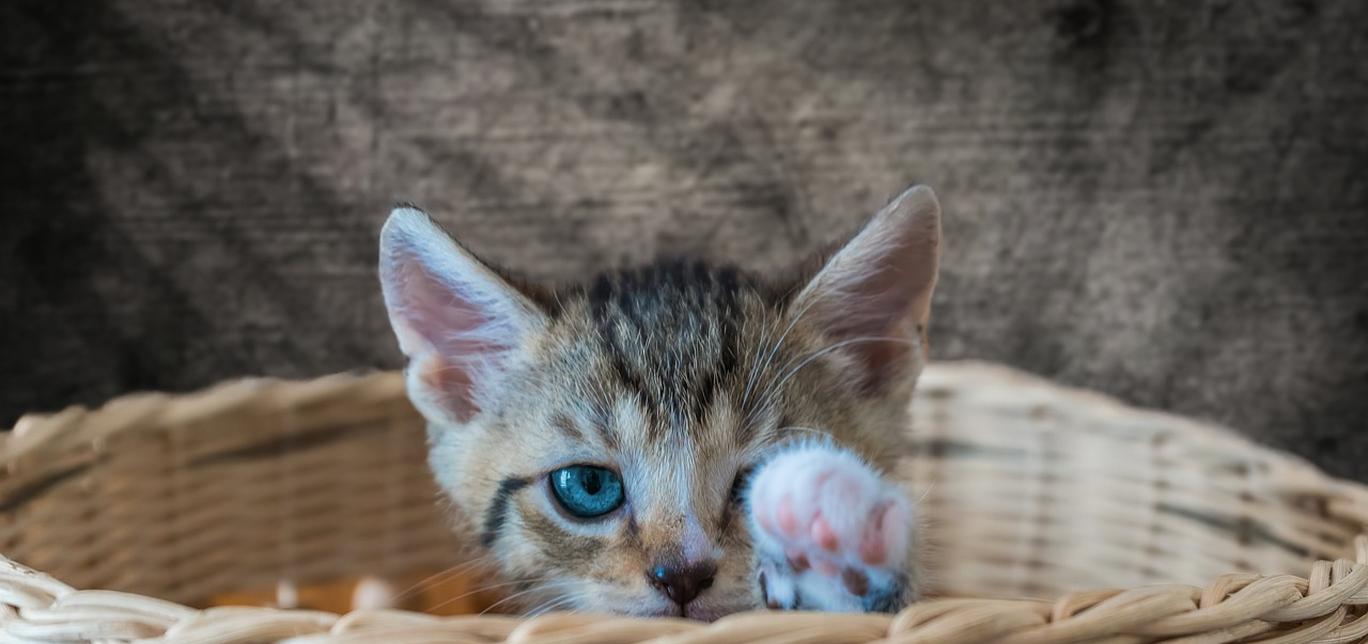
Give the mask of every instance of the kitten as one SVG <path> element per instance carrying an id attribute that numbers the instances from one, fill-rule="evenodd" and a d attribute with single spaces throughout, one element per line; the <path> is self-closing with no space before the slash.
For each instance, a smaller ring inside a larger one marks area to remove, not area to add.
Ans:
<path id="1" fill-rule="evenodd" d="M 390 319 L 406 357 L 408 394 L 429 423 L 430 465 L 441 488 L 499 567 L 526 611 L 568 610 L 707 619 L 759 607 L 839 611 L 894 611 L 916 598 L 914 507 L 886 474 L 902 453 L 910 396 L 925 359 L 927 323 L 939 256 L 939 205 L 930 189 L 915 186 L 894 200 L 807 279 L 771 282 L 735 269 L 682 260 L 605 274 L 588 285 L 550 291 L 514 279 L 457 244 L 427 215 L 409 206 L 394 209 L 381 234 L 380 275 Z"/>

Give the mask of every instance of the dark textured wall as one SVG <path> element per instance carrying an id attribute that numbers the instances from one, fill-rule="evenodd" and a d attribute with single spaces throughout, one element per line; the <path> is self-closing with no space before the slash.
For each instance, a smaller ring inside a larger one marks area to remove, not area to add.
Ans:
<path id="1" fill-rule="evenodd" d="M 392 200 L 424 204 L 478 251 L 539 277 L 565 279 L 661 253 L 698 253 L 761 270 L 779 268 L 843 233 L 910 182 L 935 186 L 946 209 L 947 256 L 932 332 L 939 356 L 995 359 L 1142 404 L 1224 421 L 1272 444 L 1304 453 L 1336 473 L 1368 480 L 1368 177 L 1368 3 L 1353 0 L 1314 2 L 946 1 L 696 2 L 585 0 L 558 2 L 11 2 L 0 7 L 0 187 L 4 218 L 0 252 L 0 420 L 138 389 L 188 389 L 242 374 L 306 376 L 351 368 L 399 364 L 374 283 L 375 234 Z"/>

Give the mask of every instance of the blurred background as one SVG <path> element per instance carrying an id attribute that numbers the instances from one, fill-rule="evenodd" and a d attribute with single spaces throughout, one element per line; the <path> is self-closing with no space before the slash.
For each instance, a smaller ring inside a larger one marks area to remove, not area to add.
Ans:
<path id="1" fill-rule="evenodd" d="M 946 255 L 931 328 L 935 357 L 991 359 L 1139 404 L 1226 423 L 1263 442 L 1304 455 L 1338 476 L 1368 477 L 1368 2 L 1342 1 L 760 1 L 567 0 L 560 2 L 10 2 L 0 8 L 0 426 L 26 412 L 101 401 L 133 390 L 189 390 L 241 375 L 307 377 L 342 370 L 400 365 L 375 278 L 376 232 L 394 200 L 422 204 L 477 252 L 540 279 L 564 281 L 662 254 L 694 254 L 760 271 L 781 270 L 852 229 L 912 182 L 934 186 L 945 209 Z"/>

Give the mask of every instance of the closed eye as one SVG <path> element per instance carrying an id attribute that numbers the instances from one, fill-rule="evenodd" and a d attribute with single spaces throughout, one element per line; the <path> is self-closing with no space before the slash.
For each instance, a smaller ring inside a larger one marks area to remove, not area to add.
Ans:
<path id="1" fill-rule="evenodd" d="M 733 482 L 729 495 L 729 505 L 736 506 L 741 504 L 750 481 L 751 476 L 755 468 L 753 465 L 741 468 L 737 473 Z"/>
<path id="2" fill-rule="evenodd" d="M 754 466 L 747 466 L 740 469 L 736 474 L 729 491 L 727 501 L 722 513 L 720 523 L 724 526 L 730 525 L 734 517 L 742 513 L 745 498 L 749 485 Z"/>

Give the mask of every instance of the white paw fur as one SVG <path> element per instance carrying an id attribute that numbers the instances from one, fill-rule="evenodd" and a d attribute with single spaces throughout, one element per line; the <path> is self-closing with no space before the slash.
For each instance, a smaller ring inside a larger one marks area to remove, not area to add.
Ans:
<path id="1" fill-rule="evenodd" d="M 894 611 L 914 597 L 916 578 L 914 567 L 914 518 L 912 504 L 901 490 L 881 478 L 874 470 L 851 452 L 827 444 L 809 443 L 786 449 L 761 466 L 753 478 L 747 497 L 749 521 L 758 563 L 757 579 L 766 602 L 772 608 L 842 611 Z"/>

